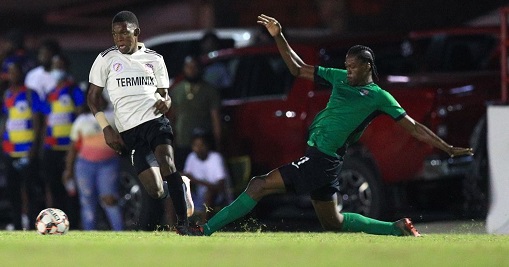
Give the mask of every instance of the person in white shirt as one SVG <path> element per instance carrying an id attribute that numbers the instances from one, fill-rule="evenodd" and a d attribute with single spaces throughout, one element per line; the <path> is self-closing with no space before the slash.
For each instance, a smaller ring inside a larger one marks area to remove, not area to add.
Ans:
<path id="1" fill-rule="evenodd" d="M 25 86 L 37 92 L 41 99 L 45 99 L 47 94 L 56 87 L 58 81 L 52 76 L 51 72 L 52 62 L 52 58 L 56 55 L 60 54 L 61 50 L 59 43 L 57 41 L 50 39 L 43 41 L 41 45 L 38 50 L 38 60 L 40 64 L 39 66 L 27 72 L 25 79 Z"/>
<path id="2" fill-rule="evenodd" d="M 223 157 L 220 153 L 211 149 L 212 137 L 204 132 L 197 132 L 193 134 L 191 143 L 192 151 L 187 157 L 185 163 L 183 172 L 191 181 L 193 187 L 193 199 L 195 206 L 195 213 L 200 219 L 200 223 L 205 223 L 206 219 L 213 213 L 216 206 L 220 207 L 229 204 L 232 199 L 231 193 L 229 189 L 229 177 Z"/>
<path id="3" fill-rule="evenodd" d="M 169 196 L 173 203 L 177 219 L 175 227 L 176 232 L 181 235 L 194 235 L 199 234 L 199 227 L 189 225 L 186 202 L 186 187 L 180 174 L 175 169 L 172 143 L 173 135 L 169 120 L 165 116 L 171 104 L 171 100 L 168 95 L 169 79 L 165 63 L 162 56 L 154 51 L 146 48 L 138 39 L 140 32 L 139 23 L 135 14 L 129 11 L 121 11 L 114 16 L 112 22 L 112 35 L 115 45 L 99 54 L 92 66 L 89 79 L 90 85 L 87 101 L 90 108 L 104 132 L 106 143 L 118 153 L 125 153 L 130 152 L 133 165 L 143 186 L 151 197 L 157 199 L 163 199 Z M 118 132 L 108 123 L 99 103 L 104 87 L 106 89 L 114 108 L 115 122 Z"/>

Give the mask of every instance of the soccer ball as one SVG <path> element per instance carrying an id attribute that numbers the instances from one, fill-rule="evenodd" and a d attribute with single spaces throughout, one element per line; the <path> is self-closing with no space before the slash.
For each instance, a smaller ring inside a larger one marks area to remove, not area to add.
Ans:
<path id="1" fill-rule="evenodd" d="M 69 229 L 69 221 L 67 216 L 62 210 L 54 208 L 48 208 L 41 211 L 37 217 L 36 220 L 35 226 L 38 233 L 43 235 L 60 234 L 66 234 Z"/>

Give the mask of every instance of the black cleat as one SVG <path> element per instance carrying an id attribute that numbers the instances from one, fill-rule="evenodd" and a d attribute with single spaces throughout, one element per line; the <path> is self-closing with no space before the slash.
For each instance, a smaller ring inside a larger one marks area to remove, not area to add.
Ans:
<path id="1" fill-rule="evenodd" d="M 203 236 L 204 234 L 203 227 L 202 227 L 198 225 L 187 225 L 189 226 L 181 225 L 176 225 L 175 228 L 176 233 L 180 235 L 187 236 Z"/>

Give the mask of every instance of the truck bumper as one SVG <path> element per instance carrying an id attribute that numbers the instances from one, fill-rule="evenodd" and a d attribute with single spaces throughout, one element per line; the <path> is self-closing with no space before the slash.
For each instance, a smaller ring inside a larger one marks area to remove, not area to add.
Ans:
<path id="1" fill-rule="evenodd" d="M 424 161 L 423 165 L 423 169 L 419 177 L 424 180 L 435 180 L 439 179 L 450 178 L 464 175 L 471 171 L 471 165 L 474 159 L 474 156 L 461 156 L 463 157 L 451 158 L 445 158 L 441 159 L 437 157 L 431 158 Z"/>

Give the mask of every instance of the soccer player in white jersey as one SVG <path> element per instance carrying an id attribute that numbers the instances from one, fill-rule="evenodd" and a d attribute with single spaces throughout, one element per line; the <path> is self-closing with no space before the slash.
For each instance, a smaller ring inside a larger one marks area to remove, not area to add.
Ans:
<path id="1" fill-rule="evenodd" d="M 91 68 L 89 80 L 90 86 L 87 101 L 90 108 L 104 132 L 106 143 L 112 148 L 119 153 L 131 152 L 132 162 L 140 180 L 150 196 L 157 199 L 163 199 L 170 196 L 174 206 L 177 219 L 175 227 L 177 233 L 183 235 L 195 235 L 198 227 L 189 225 L 186 210 L 186 185 L 175 167 L 172 146 L 173 135 L 169 120 L 164 115 L 169 109 L 171 102 L 167 92 L 169 85 L 169 79 L 166 67 L 162 56 L 144 46 L 138 39 L 140 32 L 139 24 L 136 15 L 129 11 L 121 11 L 115 15 L 112 21 L 112 34 L 115 45 L 99 54 Z M 109 124 L 100 108 L 99 101 L 105 87 L 114 106 L 115 122 L 118 132 L 113 129 Z"/>

